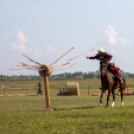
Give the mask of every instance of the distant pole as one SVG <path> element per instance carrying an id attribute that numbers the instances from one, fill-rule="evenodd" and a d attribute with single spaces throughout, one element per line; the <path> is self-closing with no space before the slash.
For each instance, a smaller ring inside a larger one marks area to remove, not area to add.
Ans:
<path id="1" fill-rule="evenodd" d="M 5 95 L 5 86 L 6 85 L 2 84 L 3 92 L 4 97 Z"/>
<path id="2" fill-rule="evenodd" d="M 37 97 L 38 85 L 38 83 L 35 88 L 36 91 L 35 92 Z"/>
<path id="3" fill-rule="evenodd" d="M 89 84 L 88 86 L 88 97 L 89 95 Z"/>
<path id="4" fill-rule="evenodd" d="M 5 87 L 4 89 L 4 97 L 5 95 Z"/>

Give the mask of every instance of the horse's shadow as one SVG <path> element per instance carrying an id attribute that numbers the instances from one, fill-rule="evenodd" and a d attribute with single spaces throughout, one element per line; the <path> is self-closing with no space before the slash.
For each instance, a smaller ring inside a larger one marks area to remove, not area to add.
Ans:
<path id="1" fill-rule="evenodd" d="M 94 106 L 87 106 L 83 107 L 77 107 L 65 108 L 59 108 L 57 109 L 55 108 L 56 111 L 65 110 L 80 109 L 84 109 L 95 108 Z"/>

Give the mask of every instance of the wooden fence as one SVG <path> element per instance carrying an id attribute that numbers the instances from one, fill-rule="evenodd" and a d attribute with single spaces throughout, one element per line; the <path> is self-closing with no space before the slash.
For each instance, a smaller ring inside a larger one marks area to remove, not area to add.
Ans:
<path id="1" fill-rule="evenodd" d="M 38 86 L 36 85 L 35 87 L 31 88 L 11 88 L 7 87 L 3 84 L 2 83 L 2 88 L 0 88 L 0 96 L 26 96 L 27 95 L 32 96 L 36 96 L 38 91 Z"/>

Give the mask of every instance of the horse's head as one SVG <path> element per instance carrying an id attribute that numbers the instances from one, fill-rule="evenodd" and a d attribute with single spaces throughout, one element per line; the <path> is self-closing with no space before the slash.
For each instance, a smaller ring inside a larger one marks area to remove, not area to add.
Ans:
<path id="1" fill-rule="evenodd" d="M 100 68 L 101 74 L 102 76 L 106 76 L 107 70 L 107 64 L 103 62 L 100 63 Z"/>

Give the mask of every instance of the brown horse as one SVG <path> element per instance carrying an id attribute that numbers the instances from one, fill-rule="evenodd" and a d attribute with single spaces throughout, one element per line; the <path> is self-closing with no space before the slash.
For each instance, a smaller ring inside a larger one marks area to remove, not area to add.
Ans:
<path id="1" fill-rule="evenodd" d="M 124 77 L 121 77 L 122 81 L 121 79 L 121 83 L 118 82 L 114 76 L 113 78 L 113 75 L 111 71 L 109 71 L 107 67 L 109 65 L 105 62 L 101 61 L 100 63 L 101 79 L 102 91 L 100 99 L 100 106 L 102 106 L 102 98 L 104 93 L 108 88 L 108 92 L 107 101 L 106 107 L 108 107 L 108 103 L 110 95 L 111 91 L 112 92 L 113 98 L 113 102 L 111 106 L 114 107 L 115 93 L 114 94 L 115 90 L 115 89 L 119 88 L 121 93 L 121 105 L 124 105 L 123 98 L 123 90 L 125 90 L 125 87 L 126 85 Z"/>

